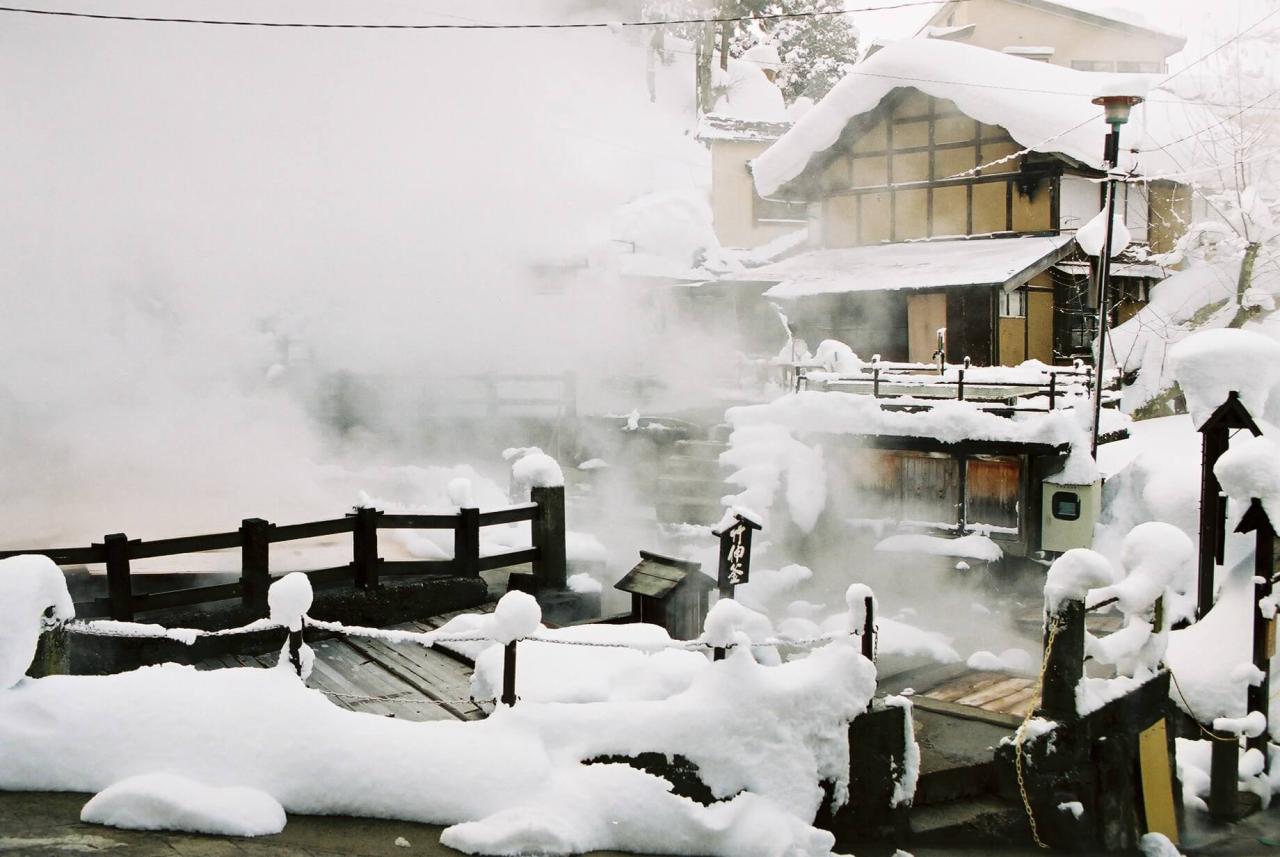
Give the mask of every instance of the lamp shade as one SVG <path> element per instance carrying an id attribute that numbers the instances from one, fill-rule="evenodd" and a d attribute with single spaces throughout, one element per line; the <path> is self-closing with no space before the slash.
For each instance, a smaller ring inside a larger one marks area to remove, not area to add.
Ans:
<path id="1" fill-rule="evenodd" d="M 1113 126 L 1127 124 L 1132 106 L 1142 102 L 1144 98 L 1134 95 L 1103 95 L 1092 99 L 1092 103 L 1104 107 L 1106 121 Z"/>

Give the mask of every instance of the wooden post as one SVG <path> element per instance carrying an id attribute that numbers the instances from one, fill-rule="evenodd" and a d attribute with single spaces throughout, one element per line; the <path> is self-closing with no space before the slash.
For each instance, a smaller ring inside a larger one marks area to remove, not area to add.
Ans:
<path id="1" fill-rule="evenodd" d="M 880 367 L 876 365 L 873 369 L 873 398 L 879 399 L 880 395 L 879 389 L 880 387 Z"/>
<path id="2" fill-rule="evenodd" d="M 379 585 L 379 565 L 377 527 L 378 519 L 382 512 L 374 508 L 358 507 L 354 513 L 353 536 L 353 566 L 355 586 L 366 591 L 377 589 Z"/>
<path id="3" fill-rule="evenodd" d="M 302 623 L 297 631 L 290 629 L 288 636 L 288 641 L 289 659 L 294 668 L 297 675 L 301 678 L 302 674 L 301 651 L 304 641 L 303 634 L 303 629 L 306 623 Z"/>
<path id="4" fill-rule="evenodd" d="M 460 508 L 456 520 L 454 534 L 454 556 L 455 574 L 466 576 L 477 576 L 479 572 L 479 508 Z"/>
<path id="5" fill-rule="evenodd" d="M 717 646 L 713 648 L 713 662 L 725 660 L 726 655 L 726 647 Z"/>
<path id="6" fill-rule="evenodd" d="M 1057 374 L 1053 372 L 1049 372 L 1048 399 L 1048 410 L 1050 411 L 1054 410 L 1056 395 L 1056 380 Z"/>
<path id="7" fill-rule="evenodd" d="M 1075 693 L 1083 673 L 1085 626 L 1085 612 L 1083 600 L 1067 600 L 1061 604 L 1056 614 L 1048 616 L 1044 639 L 1048 659 L 1044 671 L 1040 703 L 1037 713 L 1041 716 L 1062 722 L 1070 722 L 1077 719 Z"/>
<path id="8" fill-rule="evenodd" d="M 567 565 L 564 486 L 559 486 L 530 488 L 530 500 L 538 505 L 537 513 L 531 525 L 533 547 L 540 553 L 533 563 L 533 573 L 539 580 L 543 589 L 564 590 L 567 585 Z"/>
<path id="9" fill-rule="evenodd" d="M 517 698 L 515 689 L 517 650 L 517 641 L 513 640 L 505 644 L 504 651 L 503 685 L 500 703 L 509 707 L 514 706 Z"/>
<path id="10" fill-rule="evenodd" d="M 1237 806 L 1239 748 L 1236 736 L 1232 734 L 1213 730 L 1216 739 L 1211 741 L 1210 791 L 1208 804 L 1211 817 L 1217 821 L 1234 820 L 1238 815 Z"/>
<path id="11" fill-rule="evenodd" d="M 267 593 L 270 585 L 269 564 L 269 522 L 259 518 L 243 519 L 240 531 L 241 538 L 242 570 L 241 576 L 242 596 L 242 605 L 255 613 L 265 616 L 268 612 L 268 602 Z"/>
<path id="12" fill-rule="evenodd" d="M 965 375 L 965 369 L 961 368 L 958 372 L 957 396 L 960 401 L 964 401 Z"/>
<path id="13" fill-rule="evenodd" d="M 103 545 L 107 575 L 108 591 L 111 619 L 119 621 L 132 621 L 134 617 L 132 602 L 131 579 L 129 552 L 129 540 L 125 534 L 117 533 L 105 535 Z"/>
<path id="14" fill-rule="evenodd" d="M 1247 692 L 1247 711 L 1259 711 L 1267 717 L 1270 697 L 1270 663 L 1275 651 L 1275 619 L 1267 619 L 1259 606 L 1263 599 L 1269 598 L 1272 594 L 1275 569 L 1275 543 L 1276 533 L 1268 518 L 1256 527 L 1255 560 L 1254 624 L 1252 647 L 1252 658 L 1255 667 L 1261 671 L 1263 677 L 1257 686 L 1251 685 Z M 1260 735 L 1247 739 L 1247 747 L 1259 750 L 1264 758 L 1264 770 L 1269 770 L 1268 745 L 1272 731 L 1270 722 Z M 1256 510 L 1261 513 L 1261 503 L 1256 499 L 1252 499 L 1250 512 Z"/>
<path id="15" fill-rule="evenodd" d="M 1214 596 L 1218 531 L 1223 529 L 1221 489 L 1213 469 L 1216 462 L 1227 447 L 1227 433 L 1224 429 L 1205 432 L 1202 436 L 1202 466 L 1198 547 L 1197 605 L 1196 620 L 1203 618 L 1213 606 Z"/>
<path id="16" fill-rule="evenodd" d="M 875 633 L 874 600 L 873 596 L 866 596 L 865 601 L 865 616 L 861 642 L 862 656 L 874 662 L 875 656 Z"/>

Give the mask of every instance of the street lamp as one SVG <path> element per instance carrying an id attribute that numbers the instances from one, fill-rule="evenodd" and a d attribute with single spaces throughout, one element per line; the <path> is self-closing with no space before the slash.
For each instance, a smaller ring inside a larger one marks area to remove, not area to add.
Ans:
<path id="1" fill-rule="evenodd" d="M 1106 120 L 1111 130 L 1107 136 L 1104 148 L 1104 160 L 1107 171 L 1107 199 L 1105 211 L 1105 238 L 1101 256 L 1098 283 L 1098 349 L 1095 370 L 1093 429 L 1091 443 L 1091 454 L 1096 462 L 1100 430 L 1100 416 L 1105 357 L 1107 314 L 1107 293 L 1114 228 L 1114 215 L 1117 186 L 1118 182 L 1115 173 L 1118 166 L 1120 127 L 1127 123 L 1133 106 L 1142 102 L 1143 98 L 1135 95 L 1116 94 L 1098 96 L 1091 103 L 1104 107 Z"/>

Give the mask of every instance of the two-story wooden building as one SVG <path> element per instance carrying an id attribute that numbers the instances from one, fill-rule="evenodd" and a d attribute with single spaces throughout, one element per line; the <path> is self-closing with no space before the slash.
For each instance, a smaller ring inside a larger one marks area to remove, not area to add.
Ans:
<path id="1" fill-rule="evenodd" d="M 1048 363 L 1088 353 L 1095 304 L 1088 263 L 1073 243 L 1074 232 L 1102 210 L 1103 144 L 1108 128 L 1091 99 L 1114 76 L 1084 72 L 943 40 L 919 39 L 890 45 L 863 62 L 752 164 L 758 196 L 806 206 L 810 251 L 735 276 L 729 287 L 779 305 L 796 335 L 810 342 L 839 338 L 865 357 L 878 352 L 886 360 L 930 361 L 940 328 L 946 328 L 946 358 L 953 363 L 968 357 L 978 364 L 1014 364 L 1033 357 Z M 1197 161 L 1188 132 L 1215 122 L 1213 117 L 1165 92 L 1154 89 L 1124 128 L 1121 164 L 1134 178 L 1120 187 L 1119 202 L 1134 241 L 1153 252 L 1169 250 L 1190 217 L 1187 187 L 1160 176 L 1185 174 Z M 1114 283 L 1128 313 L 1141 304 L 1154 277 L 1152 265 L 1117 266 Z"/>

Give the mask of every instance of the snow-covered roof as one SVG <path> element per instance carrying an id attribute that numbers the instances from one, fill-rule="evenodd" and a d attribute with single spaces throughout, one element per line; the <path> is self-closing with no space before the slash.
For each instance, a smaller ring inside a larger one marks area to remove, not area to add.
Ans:
<path id="1" fill-rule="evenodd" d="M 1156 82 L 1151 75 L 1120 75 L 1081 71 L 944 40 L 914 39 L 888 45 L 850 71 L 815 107 L 806 113 L 781 139 L 752 163 L 757 190 L 763 196 L 771 196 L 803 172 L 815 156 L 833 147 L 852 119 L 875 109 L 886 95 L 896 89 L 909 87 L 952 102 L 965 114 L 984 123 L 1004 127 L 1017 143 L 1034 151 L 1057 154 L 1101 170 L 1105 136 L 1109 130 L 1100 108 L 1090 102 L 1100 91 L 1129 82 L 1144 89 Z M 1121 133 L 1121 166 L 1143 175 L 1179 175 L 1215 158 L 1198 140 L 1196 133 L 1219 122 L 1210 112 L 1164 90 L 1151 88 Z"/>
<path id="2" fill-rule="evenodd" d="M 696 132 L 696 138 L 703 141 L 720 140 L 751 142 L 771 142 L 780 138 L 791 126 L 792 122 L 774 122 L 745 119 L 713 113 L 703 115 Z"/>
<path id="3" fill-rule="evenodd" d="M 1103 8 L 1090 7 L 1075 0 L 1013 0 L 1018 3 L 1052 11 L 1064 12 L 1074 17 L 1088 19 L 1101 24 L 1141 30 L 1179 43 L 1179 49 L 1185 44 L 1186 38 L 1182 35 L 1152 27 L 1140 13 L 1113 5 Z M 937 20 L 951 3 L 940 7 L 929 21 Z M 931 29 L 946 29 L 930 26 L 927 22 L 921 31 L 923 33 Z"/>
<path id="4" fill-rule="evenodd" d="M 812 251 L 752 270 L 748 277 L 755 282 L 777 282 L 765 293 L 771 298 L 793 298 L 810 295 L 865 291 L 935 288 L 968 285 L 998 285 L 1014 287 L 1058 260 L 1068 251 L 1074 239 L 1071 235 L 1010 237 L 910 242 Z"/>

